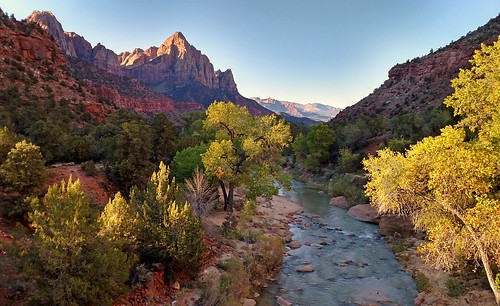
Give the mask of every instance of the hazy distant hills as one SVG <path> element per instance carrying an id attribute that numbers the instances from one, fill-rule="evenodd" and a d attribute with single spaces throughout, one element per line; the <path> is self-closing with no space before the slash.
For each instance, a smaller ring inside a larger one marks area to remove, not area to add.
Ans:
<path id="1" fill-rule="evenodd" d="M 261 105 L 270 110 L 274 112 L 281 113 L 285 113 L 291 116 L 299 118 L 308 118 L 315 121 L 320 122 L 325 122 L 330 120 L 339 113 L 343 109 L 335 107 L 318 103 L 314 103 L 302 104 L 294 102 L 282 101 L 271 98 L 262 99 L 258 97 L 252 97 L 252 99 L 256 101 Z"/>

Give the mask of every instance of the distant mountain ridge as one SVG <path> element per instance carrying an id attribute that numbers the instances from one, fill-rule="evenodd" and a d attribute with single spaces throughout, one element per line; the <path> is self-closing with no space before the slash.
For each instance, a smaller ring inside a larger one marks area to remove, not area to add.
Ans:
<path id="1" fill-rule="evenodd" d="M 388 73 L 388 79 L 372 93 L 355 104 L 342 110 L 331 122 L 351 121 L 362 116 L 372 117 L 379 116 L 388 118 L 398 115 L 410 113 L 422 113 L 431 107 L 441 104 L 445 98 L 453 92 L 449 82 L 457 76 L 460 68 L 470 68 L 469 62 L 475 50 L 479 49 L 482 43 L 490 44 L 497 40 L 500 34 L 500 14 L 484 25 L 442 48 L 429 54 L 392 67 Z"/>
<path id="2" fill-rule="evenodd" d="M 181 32 L 177 32 L 170 36 L 158 47 L 151 47 L 145 50 L 138 48 L 118 54 L 99 43 L 93 47 L 84 37 L 72 32 L 65 32 L 56 17 L 50 12 L 34 11 L 26 20 L 36 23 L 52 35 L 62 50 L 67 56 L 79 59 L 89 63 L 109 73 L 119 76 L 137 79 L 151 89 L 169 98 L 178 103 L 197 103 L 206 107 L 215 101 L 231 101 L 239 105 L 247 107 L 251 113 L 260 115 L 273 113 L 254 101 L 244 97 L 239 93 L 232 73 L 230 69 L 225 71 L 215 70 L 208 57 L 189 44 Z"/>
<path id="3" fill-rule="evenodd" d="M 343 108 L 340 108 L 318 103 L 312 103 L 304 104 L 293 102 L 286 101 L 282 101 L 271 98 L 262 99 L 258 97 L 252 97 L 251 99 L 255 100 L 261 105 L 274 112 L 285 113 L 295 117 L 302 118 L 307 118 L 311 119 L 315 121 L 326 122 L 330 120 L 338 114 Z"/>

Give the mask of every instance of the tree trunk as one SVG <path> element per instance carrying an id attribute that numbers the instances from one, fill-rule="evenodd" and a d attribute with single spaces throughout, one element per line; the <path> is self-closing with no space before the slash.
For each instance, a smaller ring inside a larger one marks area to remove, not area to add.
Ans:
<path id="1" fill-rule="evenodd" d="M 494 294 L 497 305 L 500 305 L 500 291 L 496 285 L 495 282 L 495 275 L 494 275 L 489 261 L 489 257 L 487 253 L 481 246 L 478 247 L 480 254 L 482 263 L 485 270 L 488 281 L 491 288 Z"/>
<path id="2" fill-rule="evenodd" d="M 226 190 L 225 185 L 222 180 L 219 180 L 219 183 L 221 187 L 223 194 L 224 202 L 224 206 L 223 210 L 226 211 L 229 204 L 229 199 L 228 194 Z"/>
<path id="3" fill-rule="evenodd" d="M 483 244 L 480 239 L 471 225 L 467 223 L 462 213 L 461 213 L 456 209 L 452 207 L 445 207 L 445 208 L 457 217 L 465 226 L 471 235 L 475 245 L 479 252 L 483 266 L 485 270 L 488 281 L 491 288 L 494 294 L 497 305 L 500 305 L 500 292 L 499 288 L 495 285 L 495 276 L 493 273 L 490 262 L 488 252 L 484 248 Z"/>
<path id="4" fill-rule="evenodd" d="M 234 189 L 234 183 L 232 182 L 229 183 L 229 188 L 228 201 L 229 211 L 233 212 L 233 207 Z"/>

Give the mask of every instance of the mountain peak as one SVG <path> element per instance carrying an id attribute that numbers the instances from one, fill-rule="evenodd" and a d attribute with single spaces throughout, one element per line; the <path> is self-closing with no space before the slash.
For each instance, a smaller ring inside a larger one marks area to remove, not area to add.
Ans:
<path id="1" fill-rule="evenodd" d="M 62 26 L 52 12 L 48 11 L 40 11 L 34 10 L 31 15 L 26 18 L 28 22 L 36 23 L 43 29 L 49 33 L 57 42 L 60 47 L 66 54 L 71 56 L 76 57 L 76 53 L 73 44 L 69 43 Z"/>
<path id="2" fill-rule="evenodd" d="M 183 36 L 182 32 L 178 31 L 174 33 L 171 37 L 172 37 L 176 39 L 183 40 L 185 41 L 186 39 L 184 35 Z"/>
<path id="3" fill-rule="evenodd" d="M 190 49 L 191 45 L 187 41 L 185 37 L 182 33 L 178 31 L 166 39 L 158 49 L 157 55 L 159 56 L 167 54 L 169 55 L 172 54 L 177 57 L 181 59 L 185 57 L 186 52 Z"/>

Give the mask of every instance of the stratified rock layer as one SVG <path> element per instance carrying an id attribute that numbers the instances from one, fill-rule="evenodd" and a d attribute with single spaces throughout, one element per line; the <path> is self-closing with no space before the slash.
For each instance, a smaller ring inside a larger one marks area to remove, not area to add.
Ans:
<path id="1" fill-rule="evenodd" d="M 401 114 L 425 112 L 429 107 L 441 104 L 445 98 L 453 92 L 449 82 L 457 76 L 460 68 L 470 68 L 469 62 L 475 50 L 479 49 L 482 43 L 489 44 L 497 40 L 500 33 L 500 15 L 491 20 L 485 25 L 443 48 L 422 57 L 416 58 L 403 64 L 397 64 L 389 71 L 387 80 L 371 94 L 361 100 L 357 103 L 341 111 L 331 122 L 348 121 L 364 116 L 377 116 L 390 117 Z"/>
<path id="2" fill-rule="evenodd" d="M 63 28 L 52 13 L 35 11 L 26 20 L 37 23 L 49 32 L 54 38 L 67 56 L 78 58 L 96 66 L 101 69 L 118 76 L 123 76 L 137 79 L 151 89 L 172 99 L 176 102 L 189 103 L 200 103 L 206 107 L 215 101 L 230 101 L 242 106 L 246 106 L 251 113 L 260 115 L 273 113 L 252 100 L 245 98 L 239 94 L 233 75 L 230 69 L 223 72 L 219 70 L 215 71 L 213 66 L 207 57 L 189 43 L 181 32 L 177 32 L 170 36 L 158 47 L 151 47 L 145 50 L 137 48 L 130 52 L 126 51 L 118 54 L 98 43 L 94 48 L 81 36 L 71 32 L 64 32 Z"/>

